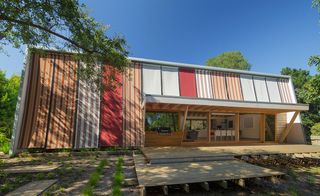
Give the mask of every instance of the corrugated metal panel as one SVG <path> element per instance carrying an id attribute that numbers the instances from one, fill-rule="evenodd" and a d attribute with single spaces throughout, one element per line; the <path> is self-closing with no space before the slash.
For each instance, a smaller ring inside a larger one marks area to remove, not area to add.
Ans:
<path id="1" fill-rule="evenodd" d="M 161 67 L 158 65 L 143 64 L 143 92 L 146 94 L 161 95 Z"/>
<path id="2" fill-rule="evenodd" d="M 229 100 L 243 100 L 242 92 L 241 87 L 239 74 L 227 73 L 226 72 L 227 89 Z"/>
<path id="3" fill-rule="evenodd" d="M 88 148 L 86 147 L 93 148 L 98 147 L 100 129 L 99 125 L 100 121 L 100 94 L 95 84 L 89 84 L 85 80 L 79 79 L 78 92 L 77 112 L 76 129 L 75 144 L 75 148 Z M 86 65 L 80 62 L 80 66 L 86 66 Z M 99 65 L 95 65 L 98 67 L 95 69 L 99 69 Z"/>
<path id="4" fill-rule="evenodd" d="M 125 75 L 124 82 L 124 94 L 123 98 L 124 102 L 124 122 L 123 126 L 124 126 L 123 142 L 124 146 L 143 146 L 144 144 L 143 116 L 142 108 L 141 85 L 141 67 L 139 63 L 134 63 L 131 67 L 127 69 L 128 73 Z"/>
<path id="5" fill-rule="evenodd" d="M 54 78 L 53 89 L 51 99 L 51 103 L 49 117 L 49 130 L 47 130 L 47 142 L 46 146 L 48 149 L 63 148 L 68 148 L 72 147 L 74 130 L 74 123 L 76 103 L 77 76 L 77 62 L 73 61 L 70 56 L 57 54 L 53 56 L 55 56 L 54 69 Z"/>
<path id="6" fill-rule="evenodd" d="M 210 71 L 206 70 L 196 70 L 196 75 L 197 93 L 198 97 L 203 98 L 213 98 L 212 87 L 211 75 Z"/>
<path id="7" fill-rule="evenodd" d="M 195 74 L 195 70 L 194 69 L 184 68 L 179 68 L 179 76 L 180 94 L 182 96 L 193 97 L 197 97 L 196 88 Z"/>
<path id="8" fill-rule="evenodd" d="M 221 72 L 212 72 L 212 76 L 213 92 L 214 99 L 228 99 L 226 84 L 225 73 Z"/>
<path id="9" fill-rule="evenodd" d="M 292 99 L 290 94 L 289 85 L 289 79 L 279 79 L 278 82 L 279 89 L 281 97 L 282 103 L 292 103 Z"/>
<path id="10" fill-rule="evenodd" d="M 262 77 L 254 76 L 253 78 L 254 82 L 255 90 L 257 98 L 258 101 L 261 102 L 269 102 L 268 92 L 265 79 L 266 78 Z"/>
<path id="11" fill-rule="evenodd" d="M 252 76 L 248 75 L 240 75 L 241 84 L 242 88 L 243 97 L 245 101 L 256 101 L 255 89 L 254 88 L 253 80 Z"/>
<path id="12" fill-rule="evenodd" d="M 179 88 L 178 67 L 174 67 L 162 66 L 162 85 L 163 95 L 175 96 L 179 96 L 180 95 Z"/>
<path id="13" fill-rule="evenodd" d="M 266 81 L 269 94 L 270 102 L 276 102 L 281 103 L 281 98 L 278 86 L 277 79 L 275 78 L 266 78 Z"/>
<path id="14" fill-rule="evenodd" d="M 105 87 L 102 98 L 101 105 L 101 129 L 100 134 L 99 145 L 104 147 L 107 146 L 122 146 L 123 122 L 122 97 L 123 99 L 122 73 L 120 73 L 110 66 L 106 65 L 104 68 L 104 83 Z M 109 80 L 111 76 L 115 76 L 115 81 Z"/>

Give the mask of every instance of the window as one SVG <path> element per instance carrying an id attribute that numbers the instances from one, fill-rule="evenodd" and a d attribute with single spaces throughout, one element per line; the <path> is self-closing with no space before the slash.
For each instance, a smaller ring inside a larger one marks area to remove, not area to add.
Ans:
<path id="1" fill-rule="evenodd" d="M 159 131 L 162 129 L 168 130 L 172 132 L 174 131 L 178 131 L 178 113 L 170 112 L 146 112 L 145 123 L 146 131 Z"/>

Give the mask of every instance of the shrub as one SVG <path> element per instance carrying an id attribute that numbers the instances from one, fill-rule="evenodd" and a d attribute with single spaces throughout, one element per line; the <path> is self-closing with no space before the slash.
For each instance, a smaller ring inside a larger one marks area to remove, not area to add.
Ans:
<path id="1" fill-rule="evenodd" d="M 320 123 L 318 123 L 314 124 L 314 125 L 311 129 L 311 135 L 318 136 L 320 136 Z"/>
<path id="2" fill-rule="evenodd" d="M 5 135 L 0 133 L 0 151 L 6 154 L 10 153 L 9 152 L 10 146 L 10 141 Z"/>

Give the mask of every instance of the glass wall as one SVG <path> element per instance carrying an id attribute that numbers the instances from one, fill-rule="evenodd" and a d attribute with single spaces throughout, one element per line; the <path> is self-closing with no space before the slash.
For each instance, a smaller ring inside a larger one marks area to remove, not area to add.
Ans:
<path id="1" fill-rule="evenodd" d="M 213 113 L 211 116 L 211 129 L 210 133 L 211 137 L 211 141 L 234 141 L 235 139 L 235 114 L 231 113 Z"/>
<path id="2" fill-rule="evenodd" d="M 169 133 L 174 132 L 179 130 L 178 121 L 178 113 L 172 112 L 146 112 L 145 121 L 145 130 L 148 131 L 152 131 L 165 134 L 165 133 Z"/>
<path id="3" fill-rule="evenodd" d="M 275 115 L 266 115 L 265 132 L 265 141 L 275 141 Z"/>

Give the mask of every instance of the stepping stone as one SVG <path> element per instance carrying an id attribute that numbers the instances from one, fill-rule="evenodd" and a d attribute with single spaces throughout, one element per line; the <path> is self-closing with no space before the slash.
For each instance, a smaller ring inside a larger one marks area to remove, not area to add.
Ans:
<path id="1" fill-rule="evenodd" d="M 7 196 L 35 196 L 39 195 L 49 188 L 51 186 L 57 182 L 57 180 L 42 180 L 40 181 L 34 181 L 27 184 L 18 188 L 15 190 L 7 194 Z"/>
<path id="2" fill-rule="evenodd" d="M 49 172 L 58 168 L 61 165 L 25 165 L 23 166 L 14 166 L 4 169 L 5 174 L 6 173 L 11 173 L 9 174 L 16 173 L 32 173 L 45 172 Z"/>

